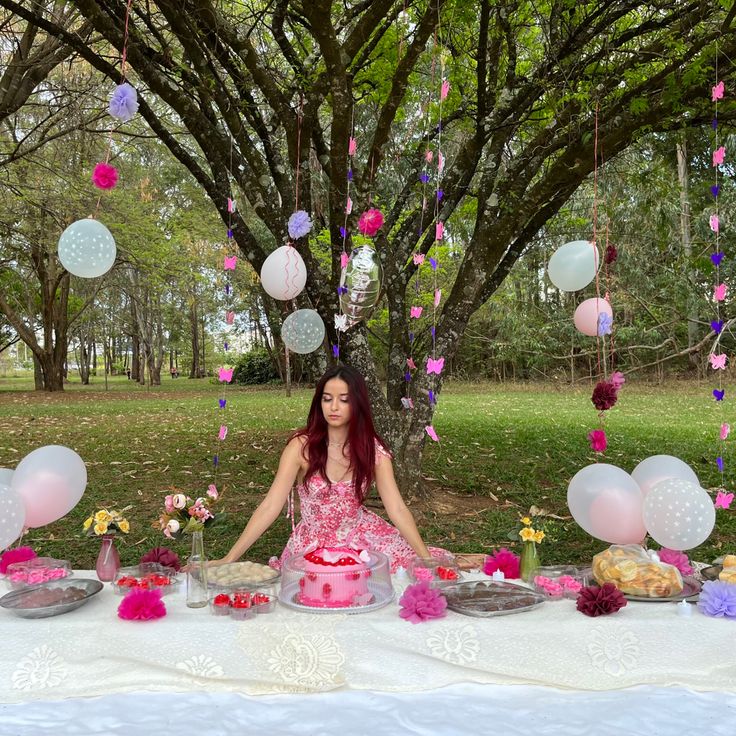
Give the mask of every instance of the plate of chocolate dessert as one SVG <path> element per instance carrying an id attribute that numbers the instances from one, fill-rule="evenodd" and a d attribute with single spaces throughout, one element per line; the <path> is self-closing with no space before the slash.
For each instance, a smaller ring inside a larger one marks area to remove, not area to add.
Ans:
<path id="1" fill-rule="evenodd" d="M 531 610 L 545 602 L 546 596 L 523 586 L 503 581 L 482 580 L 462 583 L 443 589 L 448 609 L 465 615 L 477 617 L 487 617 L 511 614 Z"/>
<path id="2" fill-rule="evenodd" d="M 59 615 L 79 608 L 103 588 L 103 584 L 97 580 L 68 578 L 40 584 L 13 591 L 0 598 L 0 606 L 21 617 L 28 618 L 41 618 Z"/>

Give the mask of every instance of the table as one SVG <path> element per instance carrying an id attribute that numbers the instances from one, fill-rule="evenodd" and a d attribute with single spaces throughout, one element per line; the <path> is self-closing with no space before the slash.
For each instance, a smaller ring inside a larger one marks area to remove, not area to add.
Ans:
<path id="1" fill-rule="evenodd" d="M 57 718 L 82 706 L 94 713 L 96 702 L 104 714 L 119 713 L 129 727 L 136 717 L 147 718 L 176 714 L 179 734 L 182 712 L 210 718 L 213 711 L 223 716 L 220 733 L 227 733 L 229 719 L 257 717 L 267 724 L 265 713 L 282 713 L 298 726 L 294 733 L 321 733 L 317 725 L 342 713 L 352 722 L 351 733 L 359 733 L 367 718 L 394 717 L 394 728 L 412 713 L 416 723 L 429 720 L 430 728 L 416 733 L 475 733 L 457 729 L 457 707 L 488 732 L 488 713 L 507 726 L 498 733 L 528 733 L 532 717 L 535 733 L 546 733 L 539 724 L 550 723 L 550 734 L 564 722 L 567 734 L 582 733 L 603 713 L 624 709 L 612 716 L 610 733 L 622 733 L 621 718 L 631 720 L 626 733 L 682 733 L 683 720 L 696 709 L 699 729 L 707 716 L 711 734 L 736 717 L 736 622 L 694 614 L 691 618 L 678 617 L 673 603 L 632 603 L 614 615 L 592 619 L 575 612 L 573 601 L 555 601 L 518 615 L 479 619 L 449 613 L 446 618 L 413 626 L 399 618 L 396 601 L 380 611 L 359 615 L 303 613 L 280 607 L 273 613 L 243 622 L 211 616 L 206 609 L 186 609 L 182 593 L 166 597 L 168 616 L 152 623 L 119 621 L 115 612 L 119 599 L 108 587 L 79 610 L 58 618 L 25 620 L 0 610 L 4 649 L 0 664 L 0 725 L 28 713 L 41 719 L 45 711 Z M 304 727 L 308 718 L 317 718 L 312 729 Z M 116 733 L 114 724 L 106 722 L 107 733 Z M 398 578 L 395 585 L 400 589 L 407 581 Z M 607 733 L 598 721 L 596 733 Z M 655 715 L 661 730 L 652 729 Z M 56 733 L 76 733 L 64 727 Z M 26 736 L 34 731 L 17 727 Z"/>

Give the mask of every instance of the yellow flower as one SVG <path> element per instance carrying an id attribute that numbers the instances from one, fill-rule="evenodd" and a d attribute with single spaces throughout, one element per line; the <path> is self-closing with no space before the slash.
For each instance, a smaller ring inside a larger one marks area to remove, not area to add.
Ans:
<path id="1" fill-rule="evenodd" d="M 91 516 L 84 521 L 83 526 L 83 531 L 87 531 L 91 525 L 93 521 L 93 517 Z"/>
<path id="2" fill-rule="evenodd" d="M 519 533 L 520 536 L 523 541 L 535 541 L 535 535 L 537 534 L 533 529 L 529 527 L 524 527 L 526 528 L 521 529 Z"/>
<path id="3" fill-rule="evenodd" d="M 118 524 L 120 531 L 127 534 L 129 532 L 130 528 L 129 522 L 125 519 L 122 519 Z"/>
<path id="4" fill-rule="evenodd" d="M 530 518 L 525 516 L 521 520 L 521 522 L 525 525 L 529 526 L 533 523 L 532 522 Z"/>
<path id="5" fill-rule="evenodd" d="M 533 541 L 536 543 L 541 543 L 545 537 L 545 535 L 543 531 L 539 530 L 540 531 L 535 532 Z"/>
<path id="6" fill-rule="evenodd" d="M 102 509 L 95 513 L 94 520 L 99 523 L 103 523 L 107 524 L 112 518 L 110 514 L 106 509 Z"/>
<path id="7" fill-rule="evenodd" d="M 108 524 L 105 522 L 97 522 L 94 527 L 94 531 L 96 535 L 102 535 L 107 533 L 108 529 Z"/>

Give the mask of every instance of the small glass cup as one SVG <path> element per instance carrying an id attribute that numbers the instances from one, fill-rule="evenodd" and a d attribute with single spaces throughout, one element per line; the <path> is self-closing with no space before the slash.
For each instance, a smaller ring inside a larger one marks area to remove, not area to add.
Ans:
<path id="1" fill-rule="evenodd" d="M 275 610 L 276 600 L 273 590 L 265 590 L 261 589 L 253 592 L 251 600 L 253 606 L 257 614 L 264 614 L 273 612 Z"/>
<path id="2" fill-rule="evenodd" d="M 210 612 L 216 616 L 230 616 L 232 608 L 232 599 L 227 592 L 220 592 L 209 600 Z"/>
<path id="3" fill-rule="evenodd" d="M 230 614 L 233 619 L 240 621 L 250 619 L 255 617 L 257 612 L 255 607 L 252 602 L 253 591 L 247 590 L 241 590 L 234 590 L 231 595 L 232 603 L 230 610 Z"/>

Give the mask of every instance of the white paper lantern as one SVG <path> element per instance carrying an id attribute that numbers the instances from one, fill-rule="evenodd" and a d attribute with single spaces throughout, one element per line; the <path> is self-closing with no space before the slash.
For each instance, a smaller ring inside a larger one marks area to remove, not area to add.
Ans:
<path id="1" fill-rule="evenodd" d="M 557 249 L 550 259 L 548 265 L 548 275 L 553 284 L 563 291 L 577 291 L 588 285 L 596 275 L 599 265 L 599 255 L 597 246 L 592 242 L 585 240 L 568 242 Z"/>
<path id="2" fill-rule="evenodd" d="M 272 298 L 279 300 L 288 300 L 294 298 L 303 290 L 306 283 L 307 273 L 305 264 L 301 256 L 293 246 L 287 245 L 278 248 L 269 255 L 264 262 L 261 271 L 261 282 L 264 289 Z"/>
<path id="3" fill-rule="evenodd" d="M 65 269 L 74 275 L 84 278 L 95 278 L 103 275 L 111 269 L 115 261 L 116 255 L 116 246 L 114 238 L 108 229 L 100 222 L 91 218 L 87 218 L 72 223 L 61 235 L 58 245 L 58 256 Z"/>
<path id="4" fill-rule="evenodd" d="M 313 309 L 300 309 L 288 315 L 283 324 L 281 333 L 282 339 L 287 348 L 295 353 L 306 354 L 317 350 L 322 344 L 325 334 L 325 327 L 320 315 Z"/>

